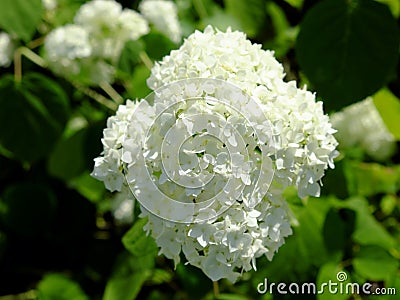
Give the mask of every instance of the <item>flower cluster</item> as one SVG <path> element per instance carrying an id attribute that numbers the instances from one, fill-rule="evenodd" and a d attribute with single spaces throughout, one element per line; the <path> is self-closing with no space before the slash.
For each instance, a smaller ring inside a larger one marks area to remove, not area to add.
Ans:
<path id="1" fill-rule="evenodd" d="M 336 113 L 331 116 L 332 125 L 338 130 L 336 137 L 340 143 L 340 147 L 347 148 L 355 146 L 361 147 L 368 155 L 377 160 L 381 161 L 387 159 L 394 153 L 395 147 L 395 139 L 386 127 L 380 115 L 375 106 L 372 98 L 369 97 L 362 101 L 351 105 Z"/>
<path id="2" fill-rule="evenodd" d="M 156 27 L 156 29 L 163 33 L 173 41 L 173 42 L 178 43 L 181 41 L 181 30 L 178 18 L 178 13 L 176 5 L 174 2 L 165 0 L 144 0 L 139 4 L 139 9 L 143 16 L 151 23 Z"/>
<path id="3" fill-rule="evenodd" d="M 52 70 L 58 74 L 69 77 L 74 77 L 79 74 L 84 78 L 89 78 L 89 83 L 99 84 L 102 82 L 112 82 L 114 78 L 115 68 L 124 45 L 129 40 L 136 40 L 149 31 L 148 23 L 141 15 L 134 11 L 129 9 L 122 9 L 121 5 L 115 1 L 99 0 L 93 0 L 81 6 L 74 19 L 74 24 L 65 25 L 54 30 L 46 37 L 45 44 L 46 57 Z"/>
<path id="4" fill-rule="evenodd" d="M 14 49 L 14 45 L 10 36 L 10 35 L 4 32 L 0 32 L 0 66 L 3 67 L 7 67 L 11 64 L 12 60 L 12 57 Z"/>
<path id="5" fill-rule="evenodd" d="M 148 84 L 155 92 L 151 101 L 143 100 L 135 104 L 129 102 L 118 110 L 117 115 L 109 119 L 103 138 L 104 150 L 102 157 L 96 158 L 93 176 L 103 181 L 108 189 L 120 191 L 127 183 L 141 204 L 142 216 L 149 219 L 144 229 L 156 240 L 162 254 L 179 264 L 181 251 L 189 263 L 200 268 L 214 281 L 225 278 L 233 282 L 245 271 L 256 269 L 256 258 L 264 255 L 271 260 L 288 235 L 292 234 L 288 207 L 282 193 L 289 186 L 297 186 L 299 197 L 319 195 L 320 181 L 328 167 L 334 168 L 333 160 L 337 155 L 334 130 L 323 112 L 321 103 L 315 101 L 315 95 L 303 89 L 298 89 L 294 82 L 283 82 L 283 68 L 270 51 L 266 51 L 248 41 L 242 32 L 221 32 L 207 26 L 204 32 L 197 31 L 186 40 L 180 49 L 173 51 L 152 69 Z M 123 179 L 121 174 L 126 174 L 126 184 Z"/>
<path id="6" fill-rule="evenodd" d="M 173 51 L 160 62 L 155 65 L 147 82 L 150 88 L 154 89 L 180 79 L 201 77 L 221 79 L 234 84 L 263 103 L 266 115 L 272 123 L 279 140 L 276 150 L 276 181 L 283 191 L 289 185 L 297 186 L 301 197 L 308 195 L 319 196 L 319 181 L 328 165 L 333 169 L 333 159 L 339 154 L 335 150 L 337 143 L 332 135 L 335 131 L 329 122 L 329 118 L 323 112 L 322 102 L 315 102 L 315 95 L 303 89 L 298 89 L 295 82 L 283 82 L 284 73 L 282 65 L 274 58 L 272 51 L 262 50 L 260 45 L 251 43 L 242 32 L 220 32 L 209 26 L 202 32 L 197 31 L 188 38 L 178 50 Z"/>

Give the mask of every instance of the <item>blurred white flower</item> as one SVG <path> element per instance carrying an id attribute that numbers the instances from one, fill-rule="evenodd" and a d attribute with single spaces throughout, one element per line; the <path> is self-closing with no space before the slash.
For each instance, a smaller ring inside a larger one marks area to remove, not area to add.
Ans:
<path id="1" fill-rule="evenodd" d="M 50 11 L 54 10 L 57 6 L 58 5 L 57 0 L 42 0 L 42 4 L 44 9 L 48 11 Z"/>
<path id="2" fill-rule="evenodd" d="M 138 7 L 140 11 L 146 19 L 156 27 L 159 31 L 163 33 L 168 37 L 175 43 L 180 43 L 182 35 L 180 25 L 178 18 L 178 12 L 176 4 L 174 2 L 166 0 L 143 0 Z"/>
<path id="3" fill-rule="evenodd" d="M 113 83 L 116 71 L 115 65 L 117 64 L 123 48 L 125 44 L 128 40 L 136 40 L 149 31 L 149 27 L 145 18 L 135 11 L 128 9 L 123 9 L 119 3 L 112 0 L 93 0 L 82 5 L 75 15 L 74 22 L 76 23 L 60 27 L 50 32 L 45 41 L 45 48 L 50 67 L 55 73 L 68 77 L 76 76 L 74 79 L 86 81 L 91 84 L 99 84 L 103 82 Z"/>
<path id="4" fill-rule="evenodd" d="M 56 73 L 62 75 L 70 75 L 79 73 L 81 68 L 80 63 L 81 59 L 90 57 L 92 53 L 92 48 L 89 41 L 89 34 L 84 28 L 78 25 L 70 24 L 55 29 L 46 36 L 44 46 L 46 53 L 46 57 L 52 70 Z"/>
<path id="5" fill-rule="evenodd" d="M 282 193 L 289 186 L 297 186 L 299 197 L 319 195 L 320 181 L 328 167 L 334 168 L 333 159 L 337 156 L 336 143 L 328 116 L 324 115 L 321 102 L 315 102 L 315 95 L 303 89 L 298 89 L 294 82 L 284 83 L 282 65 L 274 58 L 273 53 L 253 44 L 241 32 L 222 32 L 207 26 L 204 33 L 197 31 L 186 40 L 180 49 L 173 51 L 152 69 L 148 84 L 155 91 L 151 105 L 145 99 L 135 105 L 129 101 L 119 109 L 116 116 L 109 119 L 103 138 L 104 150 L 102 157 L 97 158 L 93 176 L 103 181 L 110 190 L 121 190 L 123 184 L 115 173 L 125 174 L 127 182 L 141 204 L 142 217 L 149 217 L 145 229 L 156 241 L 161 253 L 178 264 L 182 251 L 188 263 L 198 267 L 214 281 L 225 278 L 233 282 L 245 271 L 256 269 L 256 259 L 264 254 L 270 260 L 292 231 L 289 218 L 289 210 Z"/>
<path id="6" fill-rule="evenodd" d="M 356 146 L 361 147 L 371 157 L 379 161 L 389 158 L 395 152 L 395 138 L 387 129 L 378 111 L 375 106 L 371 97 L 369 97 L 364 100 L 346 107 L 342 111 L 335 113 L 331 116 L 332 125 L 337 129 L 336 138 L 338 139 L 340 147 L 345 148 Z"/>
<path id="7" fill-rule="evenodd" d="M 94 0 L 83 4 L 75 15 L 74 22 L 82 26 L 88 31 L 93 49 L 93 55 L 101 58 L 110 59 L 115 62 L 119 57 L 126 41 L 131 40 L 135 40 L 148 33 L 149 29 L 146 19 L 136 12 L 129 9 L 122 9 L 122 7 L 118 2 L 106 0 Z"/>
<path id="8" fill-rule="evenodd" d="M 13 57 L 13 52 L 15 47 L 10 36 L 10 35 L 5 32 L 0 32 L 0 66 L 3 67 L 7 67 L 11 64 Z"/>

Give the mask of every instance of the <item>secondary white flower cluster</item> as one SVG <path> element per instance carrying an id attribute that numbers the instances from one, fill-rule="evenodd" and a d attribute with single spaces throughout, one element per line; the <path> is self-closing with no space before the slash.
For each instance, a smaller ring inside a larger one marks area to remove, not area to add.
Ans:
<path id="1" fill-rule="evenodd" d="M 57 74 L 69 77 L 75 77 L 79 75 L 81 80 L 88 78 L 90 83 L 98 84 L 104 81 L 109 83 L 113 81 L 115 70 L 115 64 L 117 63 L 124 45 L 129 40 L 136 40 L 150 31 L 146 19 L 136 12 L 129 9 L 122 9 L 121 5 L 115 1 L 101 0 L 95 0 L 86 3 L 80 7 L 74 18 L 74 24 L 65 25 L 54 30 L 46 37 L 45 44 L 46 56 L 51 69 Z"/>
<path id="2" fill-rule="evenodd" d="M 180 25 L 178 18 L 178 12 L 176 4 L 174 2 L 165 0 L 143 0 L 138 7 L 140 11 L 146 19 L 156 27 L 159 31 L 163 33 L 168 37 L 175 43 L 180 43 L 182 35 Z"/>
<path id="3" fill-rule="evenodd" d="M 340 143 L 340 147 L 345 148 L 360 146 L 368 155 L 377 160 L 381 161 L 387 159 L 394 153 L 395 147 L 395 138 L 388 130 L 375 106 L 372 98 L 369 97 L 364 100 L 349 106 L 331 116 L 332 125 L 337 129 L 336 137 Z"/>
<path id="4" fill-rule="evenodd" d="M 0 66 L 3 67 L 8 67 L 11 63 L 14 49 L 14 45 L 10 36 L 10 35 L 4 32 L 0 32 Z"/>
<path id="5" fill-rule="evenodd" d="M 142 216 L 149 218 L 145 229 L 156 241 L 161 253 L 179 264 L 181 251 L 189 263 L 200 268 L 214 281 L 224 278 L 235 282 L 242 272 L 256 268 L 256 258 L 265 255 L 270 260 L 291 232 L 288 207 L 282 193 L 289 186 L 296 186 L 300 197 L 308 195 L 319 196 L 319 182 L 328 166 L 334 168 L 333 160 L 338 154 L 335 149 L 337 145 L 329 119 L 323 112 L 321 103 L 315 101 L 315 95 L 303 89 L 297 89 L 295 82 L 285 83 L 283 69 L 270 51 L 263 51 L 259 45 L 253 45 L 241 32 L 220 32 L 208 26 L 204 32 L 197 31 L 188 38 L 179 50 L 174 51 L 153 68 L 148 84 L 155 92 L 152 106 L 145 99 L 135 105 L 130 102 L 119 108 L 116 116 L 110 118 L 103 139 L 104 149 L 103 156 L 96 159 L 93 176 L 103 181 L 109 190 L 119 190 L 124 188 L 122 173 L 141 204 Z M 213 79 L 208 81 L 195 79 L 199 77 Z M 210 198 L 215 200 L 208 205 Z"/>

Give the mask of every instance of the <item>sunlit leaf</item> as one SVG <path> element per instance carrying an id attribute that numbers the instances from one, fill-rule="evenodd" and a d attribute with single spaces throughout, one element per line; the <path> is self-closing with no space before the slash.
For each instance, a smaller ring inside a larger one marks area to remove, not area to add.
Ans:
<path id="1" fill-rule="evenodd" d="M 78 283 L 61 274 L 54 273 L 46 275 L 39 283 L 37 287 L 38 293 L 38 299 L 43 300 L 55 300 L 53 299 L 62 300 L 72 300 L 70 299 L 79 300 L 88 300 L 89 298 L 84 292 L 81 288 Z"/>
<path id="2" fill-rule="evenodd" d="M 374 103 L 382 118 L 385 124 L 388 129 L 393 135 L 397 140 L 400 140 L 400 100 L 387 89 L 382 89 L 374 95 L 373 98 Z"/>
<path id="3" fill-rule="evenodd" d="M 26 42 L 30 40 L 36 30 L 36 26 L 40 22 L 43 10 L 41 0 L 2 0 L 0 4 L 0 27 L 4 28 L 9 33 L 17 36 Z"/>
<path id="4" fill-rule="evenodd" d="M 384 280 L 395 273 L 399 266 L 399 261 L 390 255 L 387 251 L 382 248 L 378 246 L 366 246 L 360 248 L 360 251 L 356 255 L 353 261 L 354 268 L 357 273 L 363 276 L 367 279 L 374 280 Z"/>

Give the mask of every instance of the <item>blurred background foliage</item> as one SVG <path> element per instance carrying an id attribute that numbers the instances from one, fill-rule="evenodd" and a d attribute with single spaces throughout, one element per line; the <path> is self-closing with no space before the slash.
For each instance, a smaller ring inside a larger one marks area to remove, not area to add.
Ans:
<path id="1" fill-rule="evenodd" d="M 119 101 L 108 100 L 111 95 L 99 87 L 73 83 L 57 76 L 37 64 L 35 54 L 41 56 L 43 38 L 51 29 L 69 22 L 85 0 L 59 0 L 56 10 L 49 15 L 43 8 L 40 0 L 0 0 L 0 28 L 13 35 L 17 42 L 13 64 L 0 70 L 0 299 L 103 299 L 107 300 L 150 299 L 214 299 L 212 284 L 197 268 L 180 264 L 175 271 L 171 262 L 157 255 L 157 246 L 142 231 L 143 221 L 135 217 L 133 226 L 114 217 L 112 205 L 113 194 L 105 191 L 103 184 L 90 177 L 94 159 L 103 149 L 100 141 L 107 117 L 114 113 Z M 396 296 L 370 296 L 366 299 L 400 299 L 400 156 L 397 142 L 400 138 L 400 81 L 399 46 L 400 2 L 396 0 L 191 0 L 176 0 L 183 36 L 211 24 L 223 30 L 229 27 L 244 31 L 252 41 L 261 44 L 264 49 L 272 49 L 285 68 L 287 80 L 294 80 L 316 92 L 329 114 L 371 95 L 384 123 L 397 141 L 392 156 L 377 161 L 356 145 L 342 150 L 335 169 L 327 172 L 321 198 L 298 199 L 295 191 L 288 190 L 286 196 L 298 223 L 294 225 L 294 233 L 271 262 L 260 258 L 257 271 L 248 273 L 235 285 L 221 281 L 219 299 L 241 300 L 248 299 L 363 299 L 363 295 L 259 295 L 256 286 L 266 278 L 271 282 L 324 282 L 335 280 L 338 270 L 348 273 L 348 282 L 369 282 L 376 287 L 396 287 Z M 138 41 L 126 43 L 118 65 L 118 77 L 112 88 L 126 99 L 142 98 L 150 92 L 145 83 L 150 72 L 140 54 L 144 51 L 151 61 L 157 61 L 179 46 L 154 28 Z M 139 1 L 119 0 L 122 6 L 137 9 Z M 22 77 L 15 73 L 17 63 L 22 66 Z"/>

